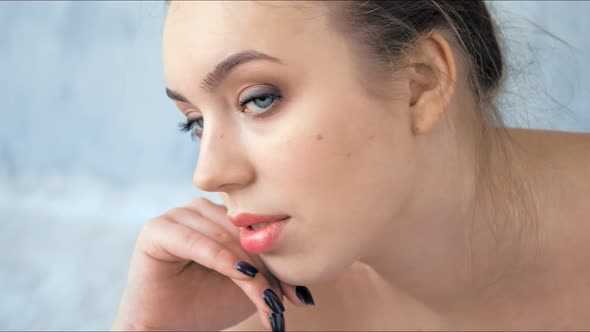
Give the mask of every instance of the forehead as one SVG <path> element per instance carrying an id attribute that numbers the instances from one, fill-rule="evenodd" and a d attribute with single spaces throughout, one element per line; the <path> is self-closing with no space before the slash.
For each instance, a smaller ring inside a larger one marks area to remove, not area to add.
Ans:
<path id="1" fill-rule="evenodd" d="M 163 57 L 166 82 L 175 82 L 179 79 L 178 75 L 187 72 L 205 74 L 221 59 L 230 54 L 247 49 L 257 49 L 280 59 L 285 63 L 293 63 L 299 61 L 302 54 L 313 56 L 314 51 L 327 37 L 328 26 L 325 7 L 319 2 L 289 1 L 173 1 L 170 6 L 163 33 Z"/>

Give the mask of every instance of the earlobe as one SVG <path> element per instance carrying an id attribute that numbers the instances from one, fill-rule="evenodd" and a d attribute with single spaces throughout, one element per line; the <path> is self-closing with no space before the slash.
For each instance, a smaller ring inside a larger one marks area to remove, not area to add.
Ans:
<path id="1" fill-rule="evenodd" d="M 435 32 L 421 43 L 420 49 L 422 56 L 417 57 L 412 67 L 410 74 L 410 98 L 409 102 L 412 124 L 412 132 L 417 135 L 429 132 L 437 125 L 440 119 L 449 106 L 450 100 L 454 93 L 454 85 L 456 73 L 455 62 L 451 48 L 444 38 L 439 34 Z"/>
<path id="2" fill-rule="evenodd" d="M 427 110 L 417 108 L 413 113 L 412 132 L 416 135 L 423 134 L 431 131 L 435 127 L 443 113 L 441 112 L 439 107 L 438 107 Z"/>

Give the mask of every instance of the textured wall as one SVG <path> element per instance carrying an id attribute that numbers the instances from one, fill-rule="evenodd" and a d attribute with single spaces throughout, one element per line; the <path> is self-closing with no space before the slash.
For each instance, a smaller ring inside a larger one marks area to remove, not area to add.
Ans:
<path id="1" fill-rule="evenodd" d="M 506 43 L 506 55 L 510 66 L 509 77 L 503 97 L 504 103 L 503 110 L 512 126 L 549 129 L 580 132 L 590 132 L 590 67 L 586 64 L 590 56 L 590 39 L 584 32 L 590 28 L 590 23 L 585 19 L 590 13 L 590 1 L 494 1 L 490 3 Z"/>
<path id="2" fill-rule="evenodd" d="M 148 219 L 201 193 L 192 187 L 191 180 L 199 145 L 178 132 L 175 125 L 183 118 L 165 96 L 161 64 L 161 35 L 165 13 L 162 3 L 143 1 L 121 2 L 13 2 L 1 1 L 0 7 L 0 210 L 0 329 L 108 329 L 123 286 L 130 252 L 139 226 Z M 493 2 L 507 42 L 512 77 L 503 101 L 510 123 L 516 126 L 590 132 L 590 111 L 588 107 L 590 84 L 590 68 L 584 60 L 590 59 L 590 40 L 584 32 L 590 31 L 590 2 L 502 2 Z M 535 23 L 570 43 L 571 48 L 548 36 Z"/>
<path id="3" fill-rule="evenodd" d="M 162 4 L 153 2 L 85 2 L 0 2 L 2 16 L 0 38 L 2 50 L 0 54 L 3 77 L 1 87 L 4 97 L 0 102 L 2 117 L 0 124 L 1 153 L 4 172 L 10 175 L 44 176 L 50 174 L 89 173 L 115 185 L 126 185 L 151 179 L 180 179 L 190 175 L 197 146 L 175 133 L 175 125 L 182 117 L 164 97 L 160 46 L 164 13 Z"/>

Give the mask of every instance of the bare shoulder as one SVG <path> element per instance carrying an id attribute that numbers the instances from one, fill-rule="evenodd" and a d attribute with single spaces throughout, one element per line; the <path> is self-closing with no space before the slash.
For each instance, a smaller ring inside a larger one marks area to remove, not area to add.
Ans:
<path id="1" fill-rule="evenodd" d="M 568 183 L 573 181 L 578 192 L 581 193 L 590 194 L 590 154 L 590 133 L 582 133 L 534 129 L 512 128 L 510 130 L 511 135 L 518 144 L 519 152 L 525 152 L 531 159 L 527 170 L 531 173 L 536 172 L 541 172 L 543 177 L 559 178 L 563 179 Z"/>
<path id="2" fill-rule="evenodd" d="M 526 170 L 528 174 L 536 174 L 537 188 L 537 195 L 541 200 L 539 204 L 546 222 L 547 232 L 556 237 L 560 234 L 561 243 L 559 247 L 562 251 L 568 248 L 568 255 L 573 258 L 576 252 L 587 252 L 590 248 L 590 205 L 586 203 L 590 193 L 590 133 L 565 132 L 559 131 L 523 129 L 511 129 L 514 138 L 530 151 L 532 158 Z M 587 274 L 590 275 L 590 267 Z"/>
<path id="3" fill-rule="evenodd" d="M 558 131 L 538 129 L 510 128 L 509 131 L 516 141 L 538 153 L 557 153 L 561 157 L 565 157 L 569 156 L 575 158 L 580 161 L 584 160 L 589 162 L 590 158 L 590 133 L 572 132 Z"/>

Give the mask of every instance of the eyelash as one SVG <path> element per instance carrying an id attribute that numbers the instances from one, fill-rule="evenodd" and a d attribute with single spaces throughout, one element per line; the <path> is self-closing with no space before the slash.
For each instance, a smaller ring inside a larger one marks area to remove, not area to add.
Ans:
<path id="1" fill-rule="evenodd" d="M 251 113 L 241 112 L 249 118 L 261 118 L 266 116 L 271 115 L 272 110 L 276 108 L 276 105 L 283 97 L 279 94 L 275 92 L 266 92 L 256 95 L 254 95 L 244 100 L 239 102 L 239 106 L 242 108 L 246 105 L 254 100 L 261 98 L 269 97 L 273 98 L 272 104 L 264 111 L 259 113 Z M 196 134 L 193 128 L 196 122 L 202 119 L 202 116 L 194 119 L 187 119 L 186 122 L 182 122 L 178 124 L 180 132 L 191 132 L 191 136 L 192 140 L 196 140 L 196 136 L 200 136 Z"/>

